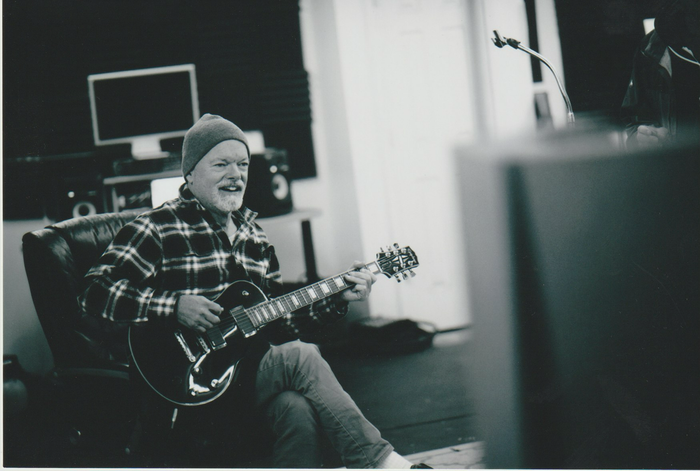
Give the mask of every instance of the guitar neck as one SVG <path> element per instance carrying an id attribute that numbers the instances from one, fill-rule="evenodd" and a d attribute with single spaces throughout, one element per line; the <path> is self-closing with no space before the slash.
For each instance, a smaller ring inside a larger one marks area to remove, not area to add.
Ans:
<path id="1" fill-rule="evenodd" d="M 337 275 L 320 281 L 292 292 L 259 304 L 246 310 L 247 315 L 255 328 L 259 328 L 266 324 L 286 315 L 288 313 L 307 306 L 338 293 L 353 286 L 349 284 L 345 281 L 344 276 L 359 269 L 354 268 Z M 372 262 L 363 266 L 376 275 L 382 272 L 380 267 L 377 262 Z"/>

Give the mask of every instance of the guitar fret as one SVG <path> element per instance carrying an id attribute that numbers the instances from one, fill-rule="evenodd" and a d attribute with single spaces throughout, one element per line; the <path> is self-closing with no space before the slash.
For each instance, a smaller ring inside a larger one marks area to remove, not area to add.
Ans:
<path id="1" fill-rule="evenodd" d="M 297 308 L 301 306 L 301 305 L 297 298 L 294 294 L 290 295 L 290 296 L 292 299 L 294 304 Z"/>
<path id="2" fill-rule="evenodd" d="M 321 282 L 319 285 L 324 295 L 327 295 L 331 293 L 331 291 L 327 283 L 325 282 Z"/>
<path id="3" fill-rule="evenodd" d="M 257 327 L 261 325 L 262 324 L 262 320 L 260 312 L 258 307 L 255 307 L 251 312 L 253 321 L 256 326 Z"/>
<path id="4" fill-rule="evenodd" d="M 252 308 L 247 311 L 248 317 L 250 321 L 253 325 L 257 327 L 259 325 L 259 321 L 257 316 L 255 312 L 255 308 Z"/>
<path id="5" fill-rule="evenodd" d="M 305 291 L 307 291 L 311 299 L 312 300 L 316 299 L 317 295 L 313 288 L 314 287 L 310 287 Z"/>
<path id="6" fill-rule="evenodd" d="M 308 288 L 301 292 L 302 297 L 304 301 L 304 305 L 307 305 L 312 303 L 313 302 L 313 298 L 312 298 Z"/>
<path id="7" fill-rule="evenodd" d="M 258 325 L 260 325 L 264 324 L 265 320 L 262 312 L 261 311 L 260 307 L 256 307 L 256 308 L 254 311 Z"/>
<path id="8" fill-rule="evenodd" d="M 271 317 L 269 309 L 269 306 L 265 304 L 264 304 L 260 306 L 261 312 L 262 310 L 263 317 L 265 321 L 266 322 L 270 321 L 272 317 Z"/>
<path id="9" fill-rule="evenodd" d="M 330 281 L 329 279 L 329 285 L 331 289 L 334 294 L 340 291 L 339 287 L 337 286 L 335 281 L 331 279 Z"/>
<path id="10" fill-rule="evenodd" d="M 285 312 L 285 313 L 290 311 L 290 307 L 291 303 L 288 296 L 286 295 L 284 296 L 279 297 L 281 298 L 277 298 L 277 300 L 280 304 Z"/>
<path id="11" fill-rule="evenodd" d="M 345 284 L 344 280 L 340 277 L 335 277 L 333 280 L 334 283 L 337 287 L 338 291 L 342 290 L 345 286 Z"/>
<path id="12" fill-rule="evenodd" d="M 292 300 L 291 296 L 285 296 L 284 299 L 283 297 L 287 312 L 290 312 L 294 310 L 294 304 Z"/>
<path id="13" fill-rule="evenodd" d="M 281 301 L 278 300 L 277 302 L 277 306 L 280 312 L 280 316 L 285 315 L 287 311 L 287 310 Z"/>

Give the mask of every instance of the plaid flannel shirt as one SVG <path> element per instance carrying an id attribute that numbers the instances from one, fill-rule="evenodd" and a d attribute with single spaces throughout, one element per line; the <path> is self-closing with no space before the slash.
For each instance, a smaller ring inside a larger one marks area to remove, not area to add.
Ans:
<path id="1" fill-rule="evenodd" d="M 179 198 L 167 202 L 160 207 L 141 215 L 121 229 L 94 267 L 90 269 L 84 280 L 85 286 L 79 301 L 85 313 L 119 323 L 132 323 L 145 321 L 150 318 L 173 318 L 178 297 L 184 294 L 201 295 L 213 300 L 234 281 L 245 280 L 254 283 L 270 298 L 282 293 L 279 265 L 274 249 L 260 226 L 254 222 L 257 213 L 245 208 L 232 214 L 238 228 L 231 243 L 223 228 L 215 222 L 210 213 L 195 199 L 190 191 L 183 184 Z M 276 339 L 297 338 L 301 334 L 340 318 L 347 313 L 347 303 L 334 296 L 317 302 L 311 306 L 288 314 L 272 324 L 277 332 Z"/>

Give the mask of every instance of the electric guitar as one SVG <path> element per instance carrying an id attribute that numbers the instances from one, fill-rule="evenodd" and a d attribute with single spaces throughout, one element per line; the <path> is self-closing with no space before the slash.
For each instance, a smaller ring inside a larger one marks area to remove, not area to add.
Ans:
<path id="1" fill-rule="evenodd" d="M 344 275 L 358 269 L 352 269 L 333 277 L 328 278 L 282 296 L 269 300 L 258 287 L 247 281 L 235 281 L 214 300 L 224 308 L 218 324 L 201 334 L 180 325 L 170 326 L 157 322 L 150 322 L 129 328 L 128 343 L 134 364 L 145 381 L 156 393 L 174 404 L 185 406 L 196 406 L 211 402 L 221 396 L 232 383 L 236 375 L 238 364 L 247 351 L 248 339 L 257 333 L 263 326 L 293 311 L 352 287 L 344 279 Z M 416 274 L 412 270 L 418 266 L 418 259 L 409 246 L 401 248 L 396 244 L 376 253 L 376 260 L 363 266 L 375 274 L 382 274 L 400 281 Z"/>

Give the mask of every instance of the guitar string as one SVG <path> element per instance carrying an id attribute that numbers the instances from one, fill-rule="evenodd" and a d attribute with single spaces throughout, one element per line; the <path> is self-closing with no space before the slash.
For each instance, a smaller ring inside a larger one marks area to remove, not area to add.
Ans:
<path id="1" fill-rule="evenodd" d="M 269 300 L 234 314 L 233 310 L 229 311 L 231 317 L 224 319 L 221 323 L 204 333 L 208 333 L 210 330 L 214 330 L 228 329 L 237 323 L 236 314 L 238 314 L 241 318 L 249 312 L 257 312 L 267 306 L 272 306 L 275 301 L 282 301 L 289 307 L 294 306 L 294 309 L 290 309 L 283 313 L 268 319 L 264 316 L 260 316 L 262 320 L 255 322 L 248 316 L 255 329 L 264 324 L 282 316 L 291 311 L 302 308 L 311 304 L 316 301 L 305 291 L 312 288 L 316 293 L 319 300 L 337 293 L 347 288 L 345 287 L 338 289 L 334 279 L 341 278 L 355 270 L 354 269 L 342 273 L 333 277 L 326 279 L 271 300 Z M 326 296 L 320 284 L 332 282 L 336 289 L 336 291 L 331 290 Z M 292 300 L 293 295 L 300 303 L 298 307 Z M 365 265 L 367 268 L 370 264 Z M 273 306 L 273 313 L 275 311 Z"/>
<path id="2" fill-rule="evenodd" d="M 254 330 L 263 325 L 283 316 L 287 313 L 307 306 L 317 301 L 307 292 L 312 289 L 316 294 L 318 300 L 324 299 L 343 290 L 350 286 L 338 287 L 334 279 L 340 279 L 344 286 L 346 284 L 343 279 L 344 276 L 357 270 L 354 268 L 329 278 L 320 281 L 295 291 L 267 301 L 235 313 L 234 310 L 229 311 L 230 317 L 205 332 L 206 335 L 211 331 L 221 331 L 243 323 L 249 322 Z M 387 274 L 385 270 L 380 263 L 380 260 L 376 260 L 364 265 L 364 268 L 369 268 L 371 264 L 376 264 L 380 272 Z M 286 304 L 287 308 L 284 312 L 278 314 L 274 304 L 276 302 L 280 302 Z M 269 306 L 274 314 L 269 317 L 260 313 Z M 322 285 L 326 284 L 327 288 L 332 281 L 335 291 L 331 287 L 329 294 L 324 291 Z M 257 316 L 260 320 L 255 319 L 248 315 L 249 312 Z M 302 301 L 298 305 L 292 301 L 298 300 L 299 295 Z"/>

